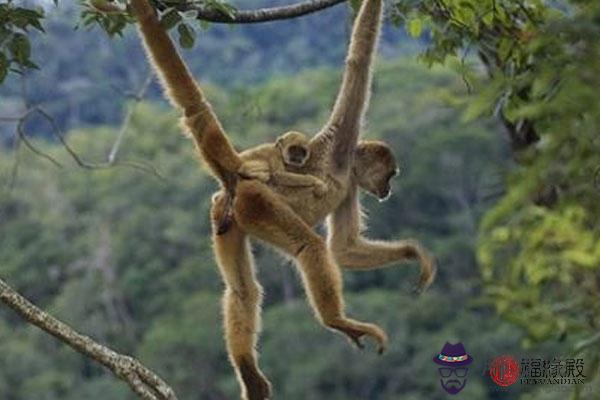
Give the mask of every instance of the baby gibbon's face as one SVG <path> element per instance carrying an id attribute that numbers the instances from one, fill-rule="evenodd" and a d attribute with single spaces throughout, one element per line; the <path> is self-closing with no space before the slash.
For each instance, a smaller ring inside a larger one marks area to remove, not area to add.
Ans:
<path id="1" fill-rule="evenodd" d="M 281 136 L 276 143 L 281 152 L 285 164 L 296 167 L 300 167 L 304 166 L 310 157 L 309 142 L 309 138 L 303 133 L 292 131 Z"/>

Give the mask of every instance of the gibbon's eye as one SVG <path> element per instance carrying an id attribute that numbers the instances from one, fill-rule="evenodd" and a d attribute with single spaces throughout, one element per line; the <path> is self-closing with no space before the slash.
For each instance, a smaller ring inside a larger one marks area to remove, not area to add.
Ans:
<path id="1" fill-rule="evenodd" d="M 288 153 L 290 161 L 296 164 L 303 164 L 306 159 L 308 154 L 307 150 L 303 147 L 301 146 L 293 145 L 288 148 Z"/>

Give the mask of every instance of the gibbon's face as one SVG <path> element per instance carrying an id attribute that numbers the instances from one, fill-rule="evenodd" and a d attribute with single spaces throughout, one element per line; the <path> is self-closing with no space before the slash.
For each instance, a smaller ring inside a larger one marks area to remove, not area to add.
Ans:
<path id="1" fill-rule="evenodd" d="M 385 201 L 391 194 L 391 186 L 390 182 L 393 177 L 399 174 L 399 170 L 394 156 L 388 145 L 379 141 L 360 141 L 356 150 L 353 171 L 358 183 L 359 187 L 378 198 L 381 201 Z"/>
<path id="2" fill-rule="evenodd" d="M 305 135 L 299 132 L 292 131 L 285 134 L 278 139 L 276 143 L 281 152 L 285 164 L 296 167 L 300 167 L 304 166 L 310 157 L 309 142 L 309 138 Z"/>

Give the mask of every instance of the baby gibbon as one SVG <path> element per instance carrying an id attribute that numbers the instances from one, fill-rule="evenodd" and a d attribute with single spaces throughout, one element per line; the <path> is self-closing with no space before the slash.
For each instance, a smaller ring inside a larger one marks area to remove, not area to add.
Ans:
<path id="1" fill-rule="evenodd" d="M 293 130 L 282 135 L 273 143 L 268 143 L 252 148 L 240 153 L 242 164 L 237 171 L 241 179 L 257 179 L 262 182 L 273 185 L 299 188 L 312 186 L 315 197 L 321 197 L 327 192 L 327 186 L 324 181 L 314 176 L 303 173 L 288 172 L 285 168 L 300 168 L 305 166 L 311 155 L 310 145 L 310 138 L 304 134 Z M 232 208 L 235 191 L 226 191 L 225 205 L 221 219 L 217 225 L 217 233 L 221 235 L 226 233 L 232 222 Z"/>

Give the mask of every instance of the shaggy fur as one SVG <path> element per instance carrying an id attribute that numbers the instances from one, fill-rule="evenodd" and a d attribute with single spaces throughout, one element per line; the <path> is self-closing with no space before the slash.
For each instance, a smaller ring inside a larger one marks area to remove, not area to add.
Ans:
<path id="1" fill-rule="evenodd" d="M 369 241 L 361 236 L 361 218 L 358 187 L 382 199 L 390 194 L 389 180 L 397 173 L 396 161 L 389 147 L 382 142 L 364 141 L 357 145 L 365 111 L 369 101 L 373 59 L 381 24 L 382 0 L 364 0 L 354 24 L 342 85 L 329 121 L 308 145 L 310 156 L 302 166 L 285 165 L 286 171 L 321 180 L 326 186 L 324 193 L 315 193 L 313 185 L 286 185 L 290 180 L 264 179 L 264 171 L 246 170 L 247 178 L 254 174 L 257 179 L 241 179 L 240 175 L 247 155 L 256 150 L 239 153 L 233 148 L 212 109 L 178 53 L 147 0 L 130 0 L 150 59 L 160 75 L 168 97 L 183 113 L 182 125 L 194 139 L 199 152 L 212 173 L 224 187 L 215 197 L 211 214 L 215 255 L 226 286 L 223 302 L 225 337 L 228 352 L 242 389 L 242 398 L 248 400 L 264 400 L 271 397 L 271 385 L 259 368 L 256 347 L 258 334 L 260 330 L 261 288 L 256 279 L 249 239 L 254 238 L 264 241 L 297 261 L 310 303 L 322 325 L 345 335 L 358 346 L 362 347 L 362 338 L 370 337 L 377 343 L 380 353 L 386 349 L 387 336 L 377 325 L 348 318 L 344 310 L 341 273 L 338 264 L 348 269 L 367 269 L 409 259 L 421 261 L 421 286 L 426 287 L 433 279 L 434 263 L 418 243 L 410 241 L 390 242 Z M 329 244 L 314 231 L 314 226 L 324 221 L 329 214 Z M 233 211 L 229 228 L 220 236 L 217 231 L 224 215 L 230 207 Z"/>

